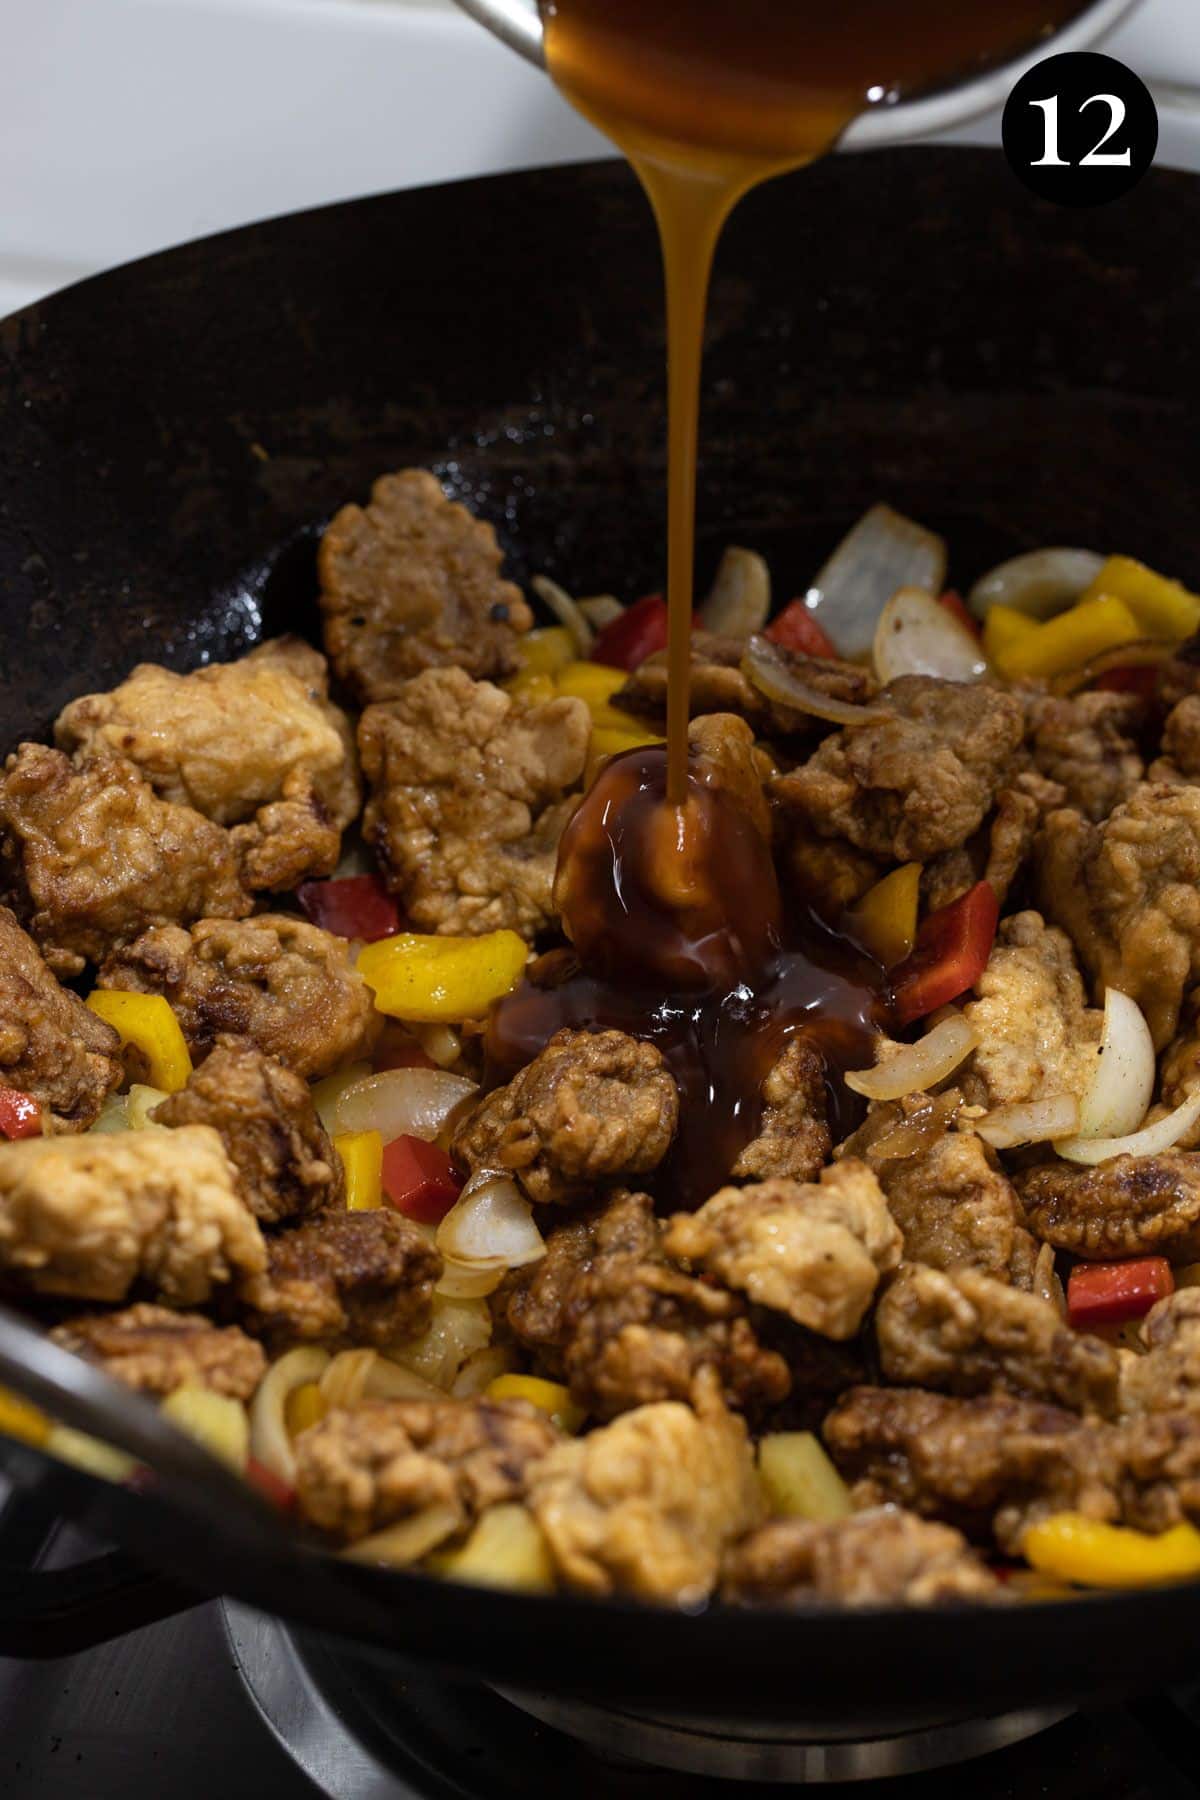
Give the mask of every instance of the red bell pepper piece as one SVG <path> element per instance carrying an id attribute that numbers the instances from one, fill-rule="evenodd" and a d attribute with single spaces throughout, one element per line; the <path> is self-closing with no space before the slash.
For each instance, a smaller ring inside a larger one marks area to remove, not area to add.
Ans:
<path id="1" fill-rule="evenodd" d="M 998 925 L 999 905 L 993 887 L 984 879 L 955 901 L 929 915 L 919 928 L 912 953 L 892 972 L 893 1018 L 900 1026 L 924 1017 L 969 989 L 986 967 Z"/>
<path id="2" fill-rule="evenodd" d="M 668 635 L 668 611 L 666 599 L 662 594 L 652 594 L 636 601 L 596 634 L 589 660 L 627 671 L 635 670 L 649 655 L 666 648 Z"/>
<path id="3" fill-rule="evenodd" d="M 939 604 L 946 610 L 978 641 L 982 639 L 982 630 L 979 622 L 971 613 L 960 595 L 954 590 L 947 590 L 939 596 Z"/>
<path id="4" fill-rule="evenodd" d="M 305 914 L 312 923 L 336 935 L 371 942 L 397 934 L 401 929 L 401 919 L 397 903 L 385 888 L 379 876 L 368 874 L 359 876 L 305 882 L 297 890 L 298 901 Z"/>
<path id="5" fill-rule="evenodd" d="M 775 644 L 811 657 L 837 659 L 837 649 L 803 599 L 795 598 L 766 627 L 764 635 Z"/>
<path id="6" fill-rule="evenodd" d="M 420 1223 L 439 1223 L 458 1199 L 462 1182 L 446 1153 L 436 1145 L 412 1136 L 401 1136 L 385 1146 L 383 1154 L 382 1182 L 387 1201 L 398 1211 Z"/>
<path id="7" fill-rule="evenodd" d="M 1160 670 L 1153 666 L 1127 666 L 1108 670 L 1097 677 L 1092 685 L 1097 690 L 1129 694 L 1151 701 L 1156 697 Z"/>
<path id="8" fill-rule="evenodd" d="M 1142 1317 L 1160 1300 L 1174 1292 L 1175 1282 L 1169 1262 L 1161 1256 L 1128 1261 L 1077 1265 L 1070 1273 L 1067 1292 L 1068 1320 L 1074 1328 L 1087 1330 L 1102 1325 L 1114 1325 Z"/>
<path id="9" fill-rule="evenodd" d="M 0 1087 L 0 1131 L 7 1139 L 18 1139 L 42 1134 L 42 1113 L 40 1105 L 33 1097 L 23 1091 L 7 1087 Z"/>
<path id="10" fill-rule="evenodd" d="M 248 1457 L 245 1468 L 245 1477 L 260 1493 L 266 1500 L 282 1511 L 289 1511 L 295 1503 L 295 1489 L 254 1457 Z"/>

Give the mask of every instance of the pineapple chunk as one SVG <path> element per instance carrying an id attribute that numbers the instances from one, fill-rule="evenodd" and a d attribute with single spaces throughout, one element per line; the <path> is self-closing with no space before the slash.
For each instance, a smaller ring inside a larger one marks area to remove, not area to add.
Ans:
<path id="1" fill-rule="evenodd" d="M 491 1507 L 482 1515 L 468 1539 L 460 1548 L 431 1557 L 428 1564 L 435 1573 L 450 1579 L 529 1592 L 548 1592 L 554 1588 L 553 1567 L 544 1537 L 533 1515 L 520 1503 L 506 1503 Z"/>
<path id="2" fill-rule="evenodd" d="M 225 1462 L 238 1473 L 244 1473 L 248 1459 L 250 1431 L 247 1411 L 241 1402 L 192 1384 L 183 1384 L 161 1402 L 161 1411 L 176 1427 L 202 1444 L 212 1455 Z"/>
<path id="3" fill-rule="evenodd" d="M 817 1438 L 806 1432 L 768 1434 L 759 1443 L 759 1467 L 762 1480 L 772 1511 L 778 1515 L 822 1521 L 836 1520 L 850 1514 L 852 1507 L 848 1489 Z"/>

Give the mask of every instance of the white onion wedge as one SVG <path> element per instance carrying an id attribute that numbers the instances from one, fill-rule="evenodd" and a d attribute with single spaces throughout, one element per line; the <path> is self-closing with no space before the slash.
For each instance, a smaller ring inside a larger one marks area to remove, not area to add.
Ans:
<path id="1" fill-rule="evenodd" d="M 442 1390 L 426 1378 L 371 1349 L 355 1349 L 341 1352 L 333 1357 L 320 1379 L 321 1394 L 328 1408 L 357 1406 L 365 1399 L 429 1400 L 442 1398 Z"/>
<path id="2" fill-rule="evenodd" d="M 407 1519 L 359 1541 L 341 1552 L 349 1560 L 405 1567 L 419 1560 L 454 1532 L 462 1521 L 461 1508 L 448 1502 L 433 1502 Z"/>
<path id="3" fill-rule="evenodd" d="M 621 602 L 610 593 L 580 599 L 577 603 L 580 611 L 590 625 L 598 631 L 622 616 L 625 609 Z"/>
<path id="4" fill-rule="evenodd" d="M 966 601 L 973 614 L 981 620 L 992 605 L 999 604 L 1014 608 L 1038 619 L 1045 619 L 1074 603 L 1100 572 L 1104 559 L 1092 551 L 1058 547 L 1047 547 L 1022 554 L 1001 563 L 979 579 L 970 590 Z"/>
<path id="5" fill-rule="evenodd" d="M 370 1063 L 361 1061 L 349 1065 L 315 1083 L 311 1089 L 311 1096 L 321 1122 L 327 1132 L 332 1136 L 339 1129 L 335 1117 L 336 1105 L 343 1091 L 372 1074 Z"/>
<path id="6" fill-rule="evenodd" d="M 1052 1142 L 1078 1129 L 1079 1105 L 1074 1095 L 1060 1094 L 1033 1101 L 1012 1103 L 998 1107 L 975 1122 L 974 1129 L 993 1149 L 1001 1150 L 1041 1142 Z"/>
<path id="7" fill-rule="evenodd" d="M 435 1294 L 450 1299 L 464 1299 L 484 1297 L 495 1291 L 507 1272 L 507 1265 L 499 1259 L 487 1262 L 463 1263 L 448 1257 L 443 1257 L 443 1273 L 435 1288 Z"/>
<path id="8" fill-rule="evenodd" d="M 1124 1155 L 1140 1157 L 1160 1154 L 1174 1147 L 1200 1118 L 1200 1092 L 1186 1100 L 1169 1114 L 1128 1135 L 1099 1138 L 1072 1136 L 1055 1142 L 1055 1150 L 1060 1157 L 1076 1163 L 1093 1165 Z"/>
<path id="9" fill-rule="evenodd" d="M 490 1309 L 483 1298 L 456 1299 L 438 1294 L 434 1299 L 431 1325 L 421 1337 L 392 1349 L 391 1354 L 397 1362 L 440 1390 L 448 1390 L 459 1370 L 471 1354 L 490 1345 L 493 1325 Z"/>
<path id="10" fill-rule="evenodd" d="M 491 1382 L 512 1368 L 514 1359 L 512 1350 L 504 1346 L 489 1346 L 471 1353 L 454 1378 L 450 1391 L 456 1398 L 473 1398 L 483 1394 Z"/>
<path id="11" fill-rule="evenodd" d="M 977 640 L 967 628 L 927 590 L 907 585 L 892 595 L 880 614 L 873 644 L 873 659 L 876 677 L 885 684 L 904 675 L 923 675 L 964 682 L 978 680 L 989 667 Z"/>
<path id="12" fill-rule="evenodd" d="M 581 659 L 588 660 L 595 638 L 595 631 L 575 600 L 558 584 L 548 577 L 539 575 L 533 577 L 531 583 L 533 590 L 559 621 L 570 633 L 578 655 Z"/>
<path id="13" fill-rule="evenodd" d="M 508 1268 L 521 1267 L 545 1255 L 545 1244 L 533 1218 L 531 1205 L 510 1177 L 484 1170 L 470 1180 L 437 1229 L 436 1242 L 443 1255 L 459 1263 L 493 1268 L 498 1264 Z"/>
<path id="14" fill-rule="evenodd" d="M 454 1110 L 477 1091 L 477 1084 L 464 1077 L 441 1069 L 397 1069 L 362 1078 L 342 1090 L 333 1107 L 334 1128 L 337 1133 L 379 1130 L 386 1145 L 401 1136 L 411 1136 L 433 1142 Z"/>
<path id="15" fill-rule="evenodd" d="M 462 1054 L 462 1044 L 459 1032 L 449 1025 L 442 1023 L 425 1024 L 415 1022 L 408 1027 L 427 1056 L 441 1069 L 450 1069 L 458 1062 Z"/>
<path id="16" fill-rule="evenodd" d="M 888 1101 L 913 1093 L 926 1091 L 949 1076 L 976 1046 L 979 1039 L 974 1028 L 960 1013 L 944 1019 L 916 1043 L 902 1045 L 886 1060 L 869 1069 L 848 1072 L 844 1077 L 846 1085 L 853 1091 L 873 1100 Z"/>
<path id="17" fill-rule="evenodd" d="M 893 716 L 886 707 L 866 706 L 840 700 L 825 694 L 801 679 L 788 665 L 776 647 L 765 637 L 755 636 L 750 639 L 740 665 L 745 676 L 769 701 L 839 725 L 859 725 Z"/>
<path id="18" fill-rule="evenodd" d="M 896 589 L 912 585 L 938 594 L 944 586 L 946 551 L 943 539 L 884 504 L 876 504 L 859 520 L 826 561 L 804 598 L 843 655 L 852 660 L 870 653 L 879 616 Z"/>
<path id="19" fill-rule="evenodd" d="M 1134 1132 L 1145 1118 L 1153 1093 L 1156 1071 L 1155 1051 L 1150 1031 L 1142 1011 L 1130 997 L 1110 987 L 1105 993 L 1103 1034 L 1092 1079 L 1080 1102 L 1077 1135 L 1082 1138 L 1119 1137 Z"/>
<path id="20" fill-rule="evenodd" d="M 330 1364 L 329 1353 L 316 1347 L 306 1346 L 290 1350 L 269 1368 L 250 1403 L 250 1455 L 290 1487 L 295 1483 L 295 1460 L 285 1414 L 287 1395 L 296 1388 L 311 1382 L 319 1382 Z"/>
<path id="21" fill-rule="evenodd" d="M 724 552 L 711 589 L 699 614 L 700 625 L 708 632 L 729 637 L 745 639 L 762 630 L 770 615 L 771 587 L 769 571 L 765 560 L 754 551 L 730 545 Z"/>

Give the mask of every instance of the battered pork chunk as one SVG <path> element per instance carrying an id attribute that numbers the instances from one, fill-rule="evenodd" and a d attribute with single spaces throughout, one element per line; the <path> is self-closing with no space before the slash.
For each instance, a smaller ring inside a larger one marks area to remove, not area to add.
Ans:
<path id="1" fill-rule="evenodd" d="M 546 1539 L 558 1573 L 566 1585 L 597 1595 L 620 1593 L 683 1605 L 700 1603 L 715 1587 L 723 1549 L 757 1525 L 764 1507 L 748 1436 L 743 1422 L 725 1410 L 711 1383 L 702 1383 L 694 1408 L 669 1401 L 633 1410 L 607 1426 L 556 1447 L 528 1472 L 529 1502 Z"/>
<path id="2" fill-rule="evenodd" d="M 1175 1034 L 1184 992 L 1200 978 L 1200 786 L 1147 784 L 1097 826 L 1070 810 L 1055 811 L 1046 821 L 1038 846 L 1038 888 L 1043 912 L 1069 934 L 1100 995 L 1110 985 L 1134 998 L 1145 1012 L 1157 1049 L 1162 1049 Z"/>
<path id="3" fill-rule="evenodd" d="M 732 798 L 768 844 L 772 834 L 771 812 L 764 790 L 764 783 L 776 770 L 770 755 L 756 747 L 752 731 L 743 719 L 728 713 L 707 714 L 692 721 L 688 733 L 693 773 L 706 785 L 721 789 Z"/>
<path id="4" fill-rule="evenodd" d="M 454 664 L 476 677 L 509 675 L 517 666 L 517 638 L 533 621 L 520 589 L 500 576 L 502 557 L 492 528 L 446 498 L 438 481 L 425 470 L 411 469 L 377 479 L 367 508 L 347 505 L 333 518 L 322 539 L 318 558 L 325 645 L 339 676 L 361 704 L 393 698 L 408 678 L 432 666 Z"/>
<path id="5" fill-rule="evenodd" d="M 216 1128 L 237 1171 L 240 1190 L 251 1210 L 262 1223 L 274 1224 L 341 1204 L 343 1188 L 342 1165 L 318 1117 L 307 1083 L 243 1039 L 221 1036 L 209 1056 L 193 1071 L 184 1089 L 161 1102 L 152 1116 L 162 1125 L 206 1124 Z"/>
<path id="6" fill-rule="evenodd" d="M 1184 1263 L 1200 1257 L 1200 1154 L 1168 1150 L 1156 1156 L 1119 1156 L 1094 1166 L 1084 1166 L 1057 1159 L 1017 1175 L 1017 1184 L 1030 1226 L 1043 1241 L 1086 1258 L 1100 1260 L 1156 1254 Z"/>
<path id="7" fill-rule="evenodd" d="M 1200 1407 L 1200 1288 L 1183 1288 L 1157 1303 L 1142 1323 L 1139 1334 L 1144 1353 L 1122 1357 L 1121 1380 L 1121 1403 L 1124 1414 L 1167 1411 Z"/>
<path id="8" fill-rule="evenodd" d="M 667 1255 L 693 1263 L 766 1309 L 782 1312 L 798 1324 L 839 1341 L 852 1338 L 871 1304 L 880 1275 L 898 1267 L 904 1244 L 875 1176 L 863 1162 L 847 1159 L 823 1171 L 817 1184 L 779 1179 L 717 1191 L 695 1214 L 677 1214 L 670 1222 L 663 1242 Z"/>
<path id="9" fill-rule="evenodd" d="M 767 699 L 740 669 L 746 648 L 744 639 L 719 636 L 698 630 L 691 634 L 689 705 L 692 718 L 712 713 L 734 714 L 745 720 L 755 733 L 766 738 L 787 740 L 792 748 L 796 740 L 822 736 L 829 728 L 815 716 Z M 868 671 L 858 665 L 810 657 L 776 645 L 779 660 L 804 683 L 830 698 L 858 705 L 871 700 L 875 685 Z M 643 661 L 612 700 L 618 708 L 658 720 L 666 720 L 667 654 L 662 650 Z"/>
<path id="10" fill-rule="evenodd" d="M 207 1055 L 220 1035 L 241 1036 L 306 1079 L 318 1078 L 369 1054 L 383 1022 L 374 1009 L 372 992 L 355 968 L 348 941 L 291 916 L 263 914 L 243 922 L 205 919 L 188 931 L 177 927 L 155 927 L 107 959 L 98 978 L 103 988 L 165 995 L 176 1014 L 195 1060 Z"/>
<path id="11" fill-rule="evenodd" d="M 772 794 L 786 811 L 798 814 L 820 837 L 844 839 L 859 850 L 889 862 L 924 861 L 965 843 L 980 827 L 1001 788 L 1009 784 L 1024 731 L 1022 708 L 1017 696 L 983 684 L 960 684 L 922 676 L 904 676 L 882 689 L 877 702 L 894 716 L 845 729 L 825 739 L 807 762 L 772 782 Z"/>
<path id="12" fill-rule="evenodd" d="M 1118 804 L 1129 799 L 1146 772 L 1136 739 L 1146 720 L 1147 706 L 1138 695 L 1094 691 L 1068 697 L 1033 694 L 1025 697 L 1029 735 L 1029 746 L 1037 771 L 1065 789 L 1065 802 L 1095 822 L 1103 819 Z"/>
<path id="13" fill-rule="evenodd" d="M 0 892 L 41 947 L 49 965 L 61 977 L 73 976 L 149 927 L 211 915 L 239 919 L 251 910 L 251 901 L 240 882 L 229 834 L 190 808 L 161 800 L 130 763 L 105 756 L 70 761 L 61 751 L 25 743 L 8 760 L 0 780 Z"/>
<path id="14" fill-rule="evenodd" d="M 1026 911 L 1003 920 L 986 968 L 974 986 L 977 997 L 963 1009 L 979 1038 L 965 1090 L 970 1098 L 989 1107 L 1041 1099 L 1054 1094 L 1083 1095 L 1095 1071 L 1103 1029 L 1103 1013 L 1087 1007 L 1083 985 L 1067 935 L 1053 927 L 1047 927 L 1038 912 Z"/>
<path id="15" fill-rule="evenodd" d="M 240 1283 L 241 1317 L 247 1329 L 276 1345 L 299 1342 L 383 1348 L 420 1336 L 431 1323 L 433 1290 L 444 1269 L 440 1253 L 413 1223 L 387 1207 L 372 1211 L 327 1211 L 266 1240 L 266 1270 Z"/>
<path id="16" fill-rule="evenodd" d="M 722 1596 L 733 1601 L 793 1605 L 832 1602 L 849 1605 L 932 1605 L 1003 1598 L 1002 1586 L 958 1531 L 893 1507 L 866 1510 L 843 1519 L 820 1522 L 795 1518 L 770 1520 L 727 1554 L 723 1569 Z"/>
<path id="17" fill-rule="evenodd" d="M 260 808 L 252 821 L 231 828 L 230 838 L 244 886 L 255 892 L 286 892 L 306 879 L 331 876 L 337 867 L 341 846 L 341 831 L 333 825 L 307 771 L 297 770 L 285 777 L 279 798 Z"/>
<path id="18" fill-rule="evenodd" d="M 453 1158 L 467 1169 L 511 1170 L 534 1202 L 567 1204 L 589 1195 L 598 1183 L 621 1181 L 654 1171 L 669 1149 L 678 1122 L 679 1100 L 677 1086 L 658 1049 L 615 1030 L 592 1032 L 564 1029 L 555 1034 L 541 1053 L 506 1086 L 493 1091 L 459 1127 L 450 1146 Z"/>
<path id="19" fill-rule="evenodd" d="M 12 912 L 0 906 L 0 1084 L 31 1094 L 50 1114 L 57 1129 L 71 1132 L 86 1129 L 97 1117 L 107 1094 L 118 1086 L 123 1075 L 118 1034 L 55 979 L 31 938 L 20 928 Z"/>
<path id="20" fill-rule="evenodd" d="M 738 1155 L 730 1174 L 736 1180 L 763 1180 L 776 1177 L 808 1182 L 816 1177 L 829 1157 L 832 1141 L 827 1119 L 827 1096 L 824 1059 L 810 1041 L 800 1033 L 788 1040 L 761 1088 L 763 1107 L 757 1134 Z"/>
<path id="21" fill-rule="evenodd" d="M 36 1139 L 0 1146 L 0 1286 L 27 1292 L 105 1302 L 122 1302 L 137 1284 L 145 1284 L 173 1306 L 198 1306 L 233 1279 L 257 1276 L 267 1264 L 260 1228 L 237 1191 L 235 1172 L 215 1131 L 197 1124 L 173 1132 L 147 1131 Z"/>
<path id="22" fill-rule="evenodd" d="M 445 1509 L 445 1537 L 468 1526 L 486 1507 L 523 1497 L 529 1468 L 555 1446 L 559 1436 L 544 1413 L 522 1401 L 451 1400 L 439 1401 L 370 1400 L 352 1409 L 335 1409 L 296 1439 L 296 1494 L 301 1516 L 324 1530 L 350 1542 L 436 1507 Z"/>
<path id="23" fill-rule="evenodd" d="M 114 1313 L 88 1315 L 72 1319 L 49 1333 L 57 1343 L 104 1369 L 112 1377 L 137 1390 L 163 1397 L 185 1383 L 245 1401 L 251 1398 L 267 1368 L 263 1349 L 237 1327 L 219 1328 L 201 1315 L 140 1303 Z"/>
<path id="24" fill-rule="evenodd" d="M 949 1273 L 913 1263 L 903 1268 L 882 1297 L 875 1320 L 881 1373 L 891 1382 L 965 1395 L 985 1393 L 996 1388 L 1081 1411 L 1113 1417 L 1117 1410 L 1119 1361 L 1115 1348 L 1097 1338 L 1069 1329 L 1051 1302 L 966 1268 Z"/>
<path id="25" fill-rule="evenodd" d="M 552 893 L 558 842 L 583 775 L 591 731 L 590 713 L 582 700 L 566 697 L 526 706 L 486 681 L 474 682 L 458 668 L 428 671 L 399 687 L 393 700 L 365 711 L 358 730 L 362 761 L 372 794 L 364 815 L 364 832 L 379 854 L 390 886 L 401 895 L 414 926 L 425 931 L 478 934 L 507 926 L 531 938 L 555 919 Z"/>
<path id="26" fill-rule="evenodd" d="M 536 1352 L 544 1368 L 568 1381 L 573 1397 L 590 1413 L 604 1419 L 651 1402 L 689 1397 L 701 1369 L 715 1370 L 729 1403 L 752 1410 L 784 1400 L 791 1386 L 787 1361 L 760 1344 L 740 1299 L 716 1286 L 690 1277 L 666 1261 L 651 1201 L 646 1195 L 618 1192 L 599 1212 L 559 1228 L 549 1237 L 546 1257 L 511 1279 L 505 1301 L 507 1322 L 517 1340 Z"/>
<path id="27" fill-rule="evenodd" d="M 1174 1110 L 1200 1090 L 1200 990 L 1193 989 L 1186 1000 L 1178 1035 L 1163 1054 L 1160 1064 L 1160 1101 L 1148 1117 L 1153 1119 Z M 1174 1147 L 1178 1149 L 1195 1149 L 1200 1143 L 1200 1121 L 1178 1138 Z"/>
<path id="28" fill-rule="evenodd" d="M 1200 694 L 1193 693 L 1186 696 L 1173 707 L 1164 724 L 1161 747 L 1163 755 L 1152 764 L 1148 773 L 1150 781 L 1200 781 Z"/>

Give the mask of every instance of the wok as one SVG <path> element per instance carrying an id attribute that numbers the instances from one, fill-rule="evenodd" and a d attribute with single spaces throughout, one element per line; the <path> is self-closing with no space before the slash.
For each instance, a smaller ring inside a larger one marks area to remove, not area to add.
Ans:
<path id="1" fill-rule="evenodd" d="M 498 527 L 518 579 L 542 569 L 575 590 L 633 595 L 660 585 L 663 536 L 663 349 L 657 253 L 648 212 L 628 172 L 608 164 L 410 191 L 285 218 L 186 246 L 83 283 L 0 324 L 0 738 L 43 733 L 66 699 L 115 682 L 140 658 L 186 667 L 236 654 L 268 632 L 314 629 L 314 544 L 322 521 L 386 469 L 423 463 Z M 1075 213 L 1039 207 L 989 151 L 910 149 L 832 160 L 754 195 L 735 217 L 719 256 L 710 318 L 699 500 L 702 581 L 729 540 L 764 551 L 782 595 L 802 589 L 841 530 L 880 497 L 947 534 L 959 584 L 1002 556 L 1048 541 L 1119 549 L 1200 581 L 1194 514 L 1200 393 L 1200 184 L 1157 171 L 1125 202 Z M 105 1634 L 219 1591 L 393 1659 L 534 1688 L 707 1714 L 894 1722 L 1107 1695 L 1180 1676 L 1200 1650 L 1197 1586 L 973 1612 L 672 1610 L 476 1590 L 325 1559 L 233 1502 L 169 1476 L 154 1490 L 112 1488 L 1 1441 L 0 1468 L 122 1549 L 66 1577 L 6 1571 L 0 1591 L 0 1650 L 32 1655 Z"/>

